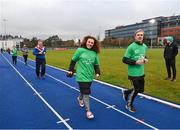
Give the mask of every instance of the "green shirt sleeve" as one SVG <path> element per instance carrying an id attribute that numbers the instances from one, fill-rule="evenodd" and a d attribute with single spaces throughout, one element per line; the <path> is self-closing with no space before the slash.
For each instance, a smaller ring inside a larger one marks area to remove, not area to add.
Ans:
<path id="1" fill-rule="evenodd" d="M 124 57 L 131 58 L 132 54 L 132 51 L 131 46 L 129 46 L 126 51 Z"/>
<path id="2" fill-rule="evenodd" d="M 81 52 L 79 48 L 78 48 L 74 54 L 72 58 L 73 61 L 77 62 L 78 61 L 80 56 L 80 52 Z"/>

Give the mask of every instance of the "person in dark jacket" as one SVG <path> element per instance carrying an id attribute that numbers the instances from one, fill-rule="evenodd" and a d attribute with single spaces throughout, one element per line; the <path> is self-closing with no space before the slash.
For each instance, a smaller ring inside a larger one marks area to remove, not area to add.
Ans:
<path id="1" fill-rule="evenodd" d="M 1 53 L 5 52 L 4 51 L 2 47 L 1 49 Z"/>
<path id="2" fill-rule="evenodd" d="M 165 62 L 168 76 L 166 79 L 167 80 L 176 81 L 176 66 L 175 64 L 176 60 L 176 56 L 178 53 L 178 48 L 176 44 L 175 45 L 174 40 L 172 36 L 169 36 L 165 38 L 164 43 L 165 44 L 164 55 Z M 172 74 L 174 75 L 171 75 L 171 68 L 172 70 Z"/>
<path id="3" fill-rule="evenodd" d="M 40 66 L 41 68 L 41 76 L 43 80 L 45 77 L 45 72 L 46 58 L 45 60 L 46 49 L 43 45 L 43 41 L 41 40 L 39 40 L 37 46 L 34 48 L 33 53 L 36 57 L 36 73 L 37 79 L 39 79 L 40 73 Z"/>

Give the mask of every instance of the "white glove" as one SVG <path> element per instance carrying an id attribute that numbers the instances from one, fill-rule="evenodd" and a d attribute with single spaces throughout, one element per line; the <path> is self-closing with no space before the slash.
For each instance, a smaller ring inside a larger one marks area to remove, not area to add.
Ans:
<path id="1" fill-rule="evenodd" d="M 101 75 L 98 74 L 96 74 L 95 77 L 97 78 Z"/>

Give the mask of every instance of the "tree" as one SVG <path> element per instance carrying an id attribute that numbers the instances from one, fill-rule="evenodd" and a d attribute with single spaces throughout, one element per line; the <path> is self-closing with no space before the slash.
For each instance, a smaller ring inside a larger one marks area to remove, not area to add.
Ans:
<path id="1" fill-rule="evenodd" d="M 118 38 L 108 37 L 104 38 L 104 40 L 100 43 L 102 43 L 101 46 L 107 47 L 105 46 L 117 47 L 121 47 L 128 46 L 133 40 L 133 38 L 125 38 L 127 39 L 123 38 Z"/>
<path id="2" fill-rule="evenodd" d="M 38 39 L 35 37 L 33 37 L 30 41 L 29 45 L 27 45 L 31 48 L 34 48 L 37 44 Z"/>
<path id="3" fill-rule="evenodd" d="M 61 47 L 63 43 L 61 39 L 60 39 L 58 35 L 54 35 L 45 40 L 45 42 L 46 46 L 56 48 L 57 47 Z"/>

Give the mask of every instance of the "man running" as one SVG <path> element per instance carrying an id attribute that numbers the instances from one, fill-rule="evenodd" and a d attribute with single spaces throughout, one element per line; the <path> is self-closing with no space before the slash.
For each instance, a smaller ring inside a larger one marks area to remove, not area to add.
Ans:
<path id="1" fill-rule="evenodd" d="M 134 100 L 138 93 L 140 93 L 144 92 L 144 76 L 145 78 L 144 69 L 144 63 L 145 65 L 148 61 L 148 59 L 146 57 L 147 46 L 143 43 L 144 31 L 141 29 L 140 29 L 136 31 L 134 36 L 135 40 L 134 42 L 129 45 L 126 51 L 122 61 L 127 64 L 128 64 L 128 78 L 130 81 L 133 87 L 134 88 L 123 91 L 123 97 L 127 102 L 126 108 L 131 112 L 136 112 L 136 110 L 134 106 L 133 105 Z"/>

